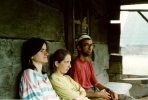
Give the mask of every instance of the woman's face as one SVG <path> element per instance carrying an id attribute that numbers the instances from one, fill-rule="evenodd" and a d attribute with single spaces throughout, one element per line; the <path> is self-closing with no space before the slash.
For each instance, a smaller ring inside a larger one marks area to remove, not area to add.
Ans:
<path id="1" fill-rule="evenodd" d="M 69 54 L 65 56 L 64 60 L 59 63 L 60 62 L 56 61 L 57 72 L 60 74 L 64 75 L 65 74 L 66 74 L 71 67 L 71 63 L 70 65 L 71 59 L 71 54 L 70 56 Z"/>
<path id="2" fill-rule="evenodd" d="M 48 57 L 49 53 L 48 55 L 46 44 L 44 43 L 41 49 L 38 53 L 33 56 L 31 57 L 33 58 L 31 58 L 33 62 L 39 63 L 43 64 L 48 62 Z"/>

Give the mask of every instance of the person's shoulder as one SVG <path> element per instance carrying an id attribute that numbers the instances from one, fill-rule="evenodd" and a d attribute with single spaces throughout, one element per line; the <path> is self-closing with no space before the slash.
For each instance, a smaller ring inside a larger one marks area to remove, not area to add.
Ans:
<path id="1" fill-rule="evenodd" d="M 72 60 L 71 64 L 70 73 L 72 71 L 73 73 L 74 69 L 76 71 L 81 70 L 82 63 L 81 62 L 79 59 L 80 58 L 74 58 L 76 59 Z"/>
<path id="2" fill-rule="evenodd" d="M 64 75 L 66 79 L 67 78 L 69 80 L 74 80 L 68 75 Z"/>
<path id="3" fill-rule="evenodd" d="M 63 75 L 67 78 L 72 78 L 68 75 Z"/>
<path id="4" fill-rule="evenodd" d="M 73 64 L 79 63 L 80 61 L 79 57 L 74 58 L 71 62 Z"/>
<path id="5" fill-rule="evenodd" d="M 87 59 L 86 62 L 91 63 L 93 62 L 89 59 Z"/>
<path id="6" fill-rule="evenodd" d="M 36 74 L 34 70 L 30 69 L 25 69 L 27 70 L 24 70 L 22 77 L 23 80 L 27 80 L 27 83 L 25 84 L 35 84 L 36 86 L 37 82 L 36 80 L 38 79 L 36 76 Z"/>
<path id="7" fill-rule="evenodd" d="M 25 75 L 26 74 L 30 74 L 34 72 L 35 71 L 31 69 L 28 69 L 24 70 Z"/>
<path id="8" fill-rule="evenodd" d="M 53 74 L 55 73 L 51 74 L 50 79 L 52 79 L 56 76 Z"/>
<path id="9" fill-rule="evenodd" d="M 61 77 L 53 73 L 50 78 L 52 80 L 59 80 Z"/>
<path id="10" fill-rule="evenodd" d="M 74 62 L 75 61 L 77 57 L 71 60 L 73 61 L 70 62 Z"/>

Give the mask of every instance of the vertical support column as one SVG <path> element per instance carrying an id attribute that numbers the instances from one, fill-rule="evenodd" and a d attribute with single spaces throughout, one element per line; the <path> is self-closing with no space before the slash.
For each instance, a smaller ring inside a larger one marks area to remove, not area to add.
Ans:
<path id="1" fill-rule="evenodd" d="M 109 81 L 113 81 L 114 82 L 119 80 L 122 79 L 122 73 L 123 75 L 122 71 L 123 67 L 122 69 L 122 56 L 120 55 L 110 55 L 110 61 L 109 65 L 110 65 L 108 72 L 109 76 Z"/>
<path id="2" fill-rule="evenodd" d="M 64 13 L 65 17 L 64 15 L 65 30 L 65 37 L 66 47 L 72 54 L 74 51 L 73 48 L 74 50 L 74 46 L 73 43 L 74 45 L 74 41 L 73 38 L 74 40 L 74 36 L 73 33 L 74 35 L 73 28 L 73 0 L 66 0 L 66 4 L 67 3 L 65 7 L 65 12 Z"/>

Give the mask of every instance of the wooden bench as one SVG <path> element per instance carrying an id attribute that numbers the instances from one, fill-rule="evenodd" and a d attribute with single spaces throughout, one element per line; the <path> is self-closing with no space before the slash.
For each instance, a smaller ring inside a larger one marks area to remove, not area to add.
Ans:
<path id="1" fill-rule="evenodd" d="M 123 94 L 130 95 L 129 89 L 130 90 L 132 86 L 132 84 L 126 83 L 112 82 L 108 82 L 105 84 L 104 85 L 118 94 Z"/>

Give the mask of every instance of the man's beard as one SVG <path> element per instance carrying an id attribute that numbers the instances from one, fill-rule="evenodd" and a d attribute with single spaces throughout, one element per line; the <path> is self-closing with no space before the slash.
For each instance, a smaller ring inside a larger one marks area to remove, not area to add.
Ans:
<path id="1" fill-rule="evenodd" d="M 86 57 L 87 57 L 92 54 L 86 52 L 82 52 L 82 55 Z"/>

